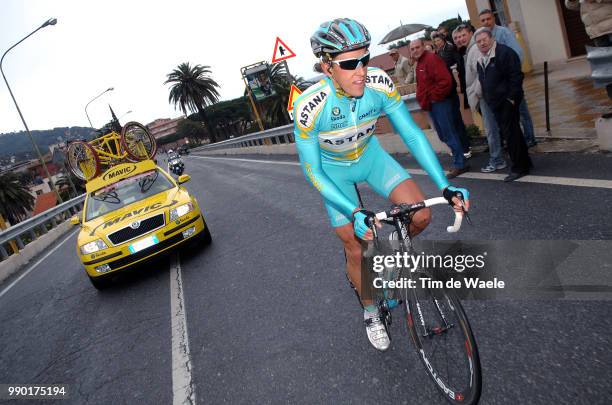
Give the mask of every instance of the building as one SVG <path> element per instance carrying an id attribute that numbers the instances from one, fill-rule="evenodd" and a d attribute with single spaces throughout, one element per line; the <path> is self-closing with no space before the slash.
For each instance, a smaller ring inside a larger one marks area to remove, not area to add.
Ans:
<path id="1" fill-rule="evenodd" d="M 44 212 L 56 206 L 57 204 L 57 198 L 54 192 L 50 191 L 51 192 L 42 193 L 37 195 L 34 207 L 31 216 L 34 216 Z"/>
<path id="2" fill-rule="evenodd" d="M 478 13 L 484 9 L 491 9 L 496 16 L 497 24 L 510 27 L 524 43 L 522 44 L 528 59 L 534 65 L 541 65 L 546 61 L 551 62 L 566 61 L 586 54 L 585 45 L 590 42 L 583 25 L 579 12 L 568 10 L 563 0 L 466 0 L 471 22 L 476 27 L 480 26 Z"/>
<path id="3" fill-rule="evenodd" d="M 157 119 L 150 123 L 146 125 L 150 132 L 158 143 L 163 143 L 162 139 L 175 134 L 177 130 L 178 124 L 185 118 L 183 117 L 173 119 L 167 118 Z"/>

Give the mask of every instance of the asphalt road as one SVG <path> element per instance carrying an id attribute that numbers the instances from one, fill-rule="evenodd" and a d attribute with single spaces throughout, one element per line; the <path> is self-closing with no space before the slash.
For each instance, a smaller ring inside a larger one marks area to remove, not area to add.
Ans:
<path id="1" fill-rule="evenodd" d="M 192 180 L 187 186 L 200 200 L 213 235 L 213 244 L 205 249 L 184 249 L 179 253 L 193 383 L 197 403 L 444 403 L 413 351 L 399 318 L 393 325 L 394 345 L 386 354 L 370 348 L 363 329 L 360 309 L 343 273 L 344 261 L 340 245 L 331 231 L 319 196 L 306 182 L 298 166 L 282 163 L 295 158 L 278 156 L 276 164 L 188 156 L 185 163 Z M 171 258 L 163 258 L 119 277 L 112 288 L 100 293 L 90 285 L 74 253 L 76 236 L 72 236 L 0 298 L 0 383 L 69 384 L 71 397 L 62 403 L 89 404 L 128 403 L 171 403 L 173 399 L 172 321 L 170 283 Z M 576 266 L 576 275 L 602 274 L 600 291 L 556 299 L 510 299 L 463 302 L 479 346 L 484 378 L 482 404 L 608 403 L 612 390 L 612 305 L 609 275 L 612 258 L 600 249 L 588 257 L 589 265 Z M 509 184 L 491 180 L 462 179 L 455 182 L 471 189 L 473 227 L 465 226 L 459 237 L 477 240 L 591 240 L 612 239 L 612 216 L 609 211 L 610 189 L 521 183 Z M 535 158 L 538 175 L 612 179 L 612 158 L 602 155 L 556 155 Z M 444 230 L 453 214 L 441 208 L 422 237 L 426 239 L 450 239 Z M 385 201 L 363 188 L 364 203 L 374 209 L 387 208 Z M 438 193 L 424 176 L 414 176 L 429 197 Z M 407 158 L 400 159 L 407 167 L 417 167 Z"/>

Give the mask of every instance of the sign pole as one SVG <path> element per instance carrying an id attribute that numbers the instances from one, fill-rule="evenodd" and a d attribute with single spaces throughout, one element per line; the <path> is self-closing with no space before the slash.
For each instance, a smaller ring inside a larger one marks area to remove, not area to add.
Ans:
<path id="1" fill-rule="evenodd" d="M 242 76 L 245 86 L 247 90 L 250 102 L 255 115 L 257 121 L 261 131 L 264 131 L 264 128 L 253 98 L 250 87 L 249 87 L 243 74 Z"/>
<path id="2" fill-rule="evenodd" d="M 282 61 L 282 62 L 284 65 L 287 73 L 289 77 L 291 85 L 292 84 L 296 84 L 294 77 L 291 74 L 289 70 L 289 68 L 286 60 Z"/>

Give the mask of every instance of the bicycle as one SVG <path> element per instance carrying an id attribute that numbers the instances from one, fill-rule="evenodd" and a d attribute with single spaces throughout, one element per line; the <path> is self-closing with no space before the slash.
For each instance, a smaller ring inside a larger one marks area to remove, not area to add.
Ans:
<path id="1" fill-rule="evenodd" d="M 92 179 L 99 175 L 105 170 L 117 164 L 125 162 L 135 162 L 154 158 L 157 148 L 155 140 L 145 126 L 136 122 L 129 122 L 122 129 L 120 134 L 113 131 L 89 142 L 81 141 L 76 141 L 69 144 L 67 150 L 67 158 L 70 169 L 78 178 L 87 181 Z"/>
<path id="2" fill-rule="evenodd" d="M 446 287 L 444 277 L 438 274 L 431 274 L 421 269 L 408 270 L 403 266 L 399 272 L 396 268 L 384 268 L 384 279 L 390 281 L 407 280 L 408 286 L 393 289 L 387 288 L 374 288 L 373 299 L 380 312 L 380 317 L 391 339 L 390 326 L 392 322 L 392 309 L 400 306 L 404 308 L 407 327 L 418 355 L 437 388 L 449 402 L 456 404 L 476 404 L 480 397 L 482 386 L 481 366 L 477 346 L 468 319 L 458 298 L 452 289 Z M 413 213 L 421 209 L 441 204 L 449 205 L 445 197 L 437 197 L 413 204 L 403 204 L 376 214 L 376 218 L 382 223 L 394 226 L 394 230 L 389 237 L 392 247 L 392 254 L 409 255 L 414 253 L 412 241 L 408 231 Z M 383 250 L 373 218 L 369 224 L 374 234 L 374 240 L 363 253 L 366 258 Z M 454 225 L 446 227 L 448 232 L 457 232 L 461 225 L 463 213 L 456 212 Z M 449 350 L 452 360 L 440 361 L 440 356 Z M 459 376 L 458 380 L 451 380 L 456 375 L 451 371 L 458 371 Z M 442 285 L 436 285 L 428 280 L 441 281 Z"/>

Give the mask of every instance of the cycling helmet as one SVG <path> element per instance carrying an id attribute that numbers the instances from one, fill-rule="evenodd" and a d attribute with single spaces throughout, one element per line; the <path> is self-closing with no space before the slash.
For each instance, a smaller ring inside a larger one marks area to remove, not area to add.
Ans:
<path id="1" fill-rule="evenodd" d="M 315 33 L 311 37 L 311 47 L 313 52 L 316 57 L 320 57 L 324 54 L 332 55 L 370 46 L 371 37 L 367 29 L 361 24 L 354 20 L 346 18 L 341 18 L 322 23 Z"/>

